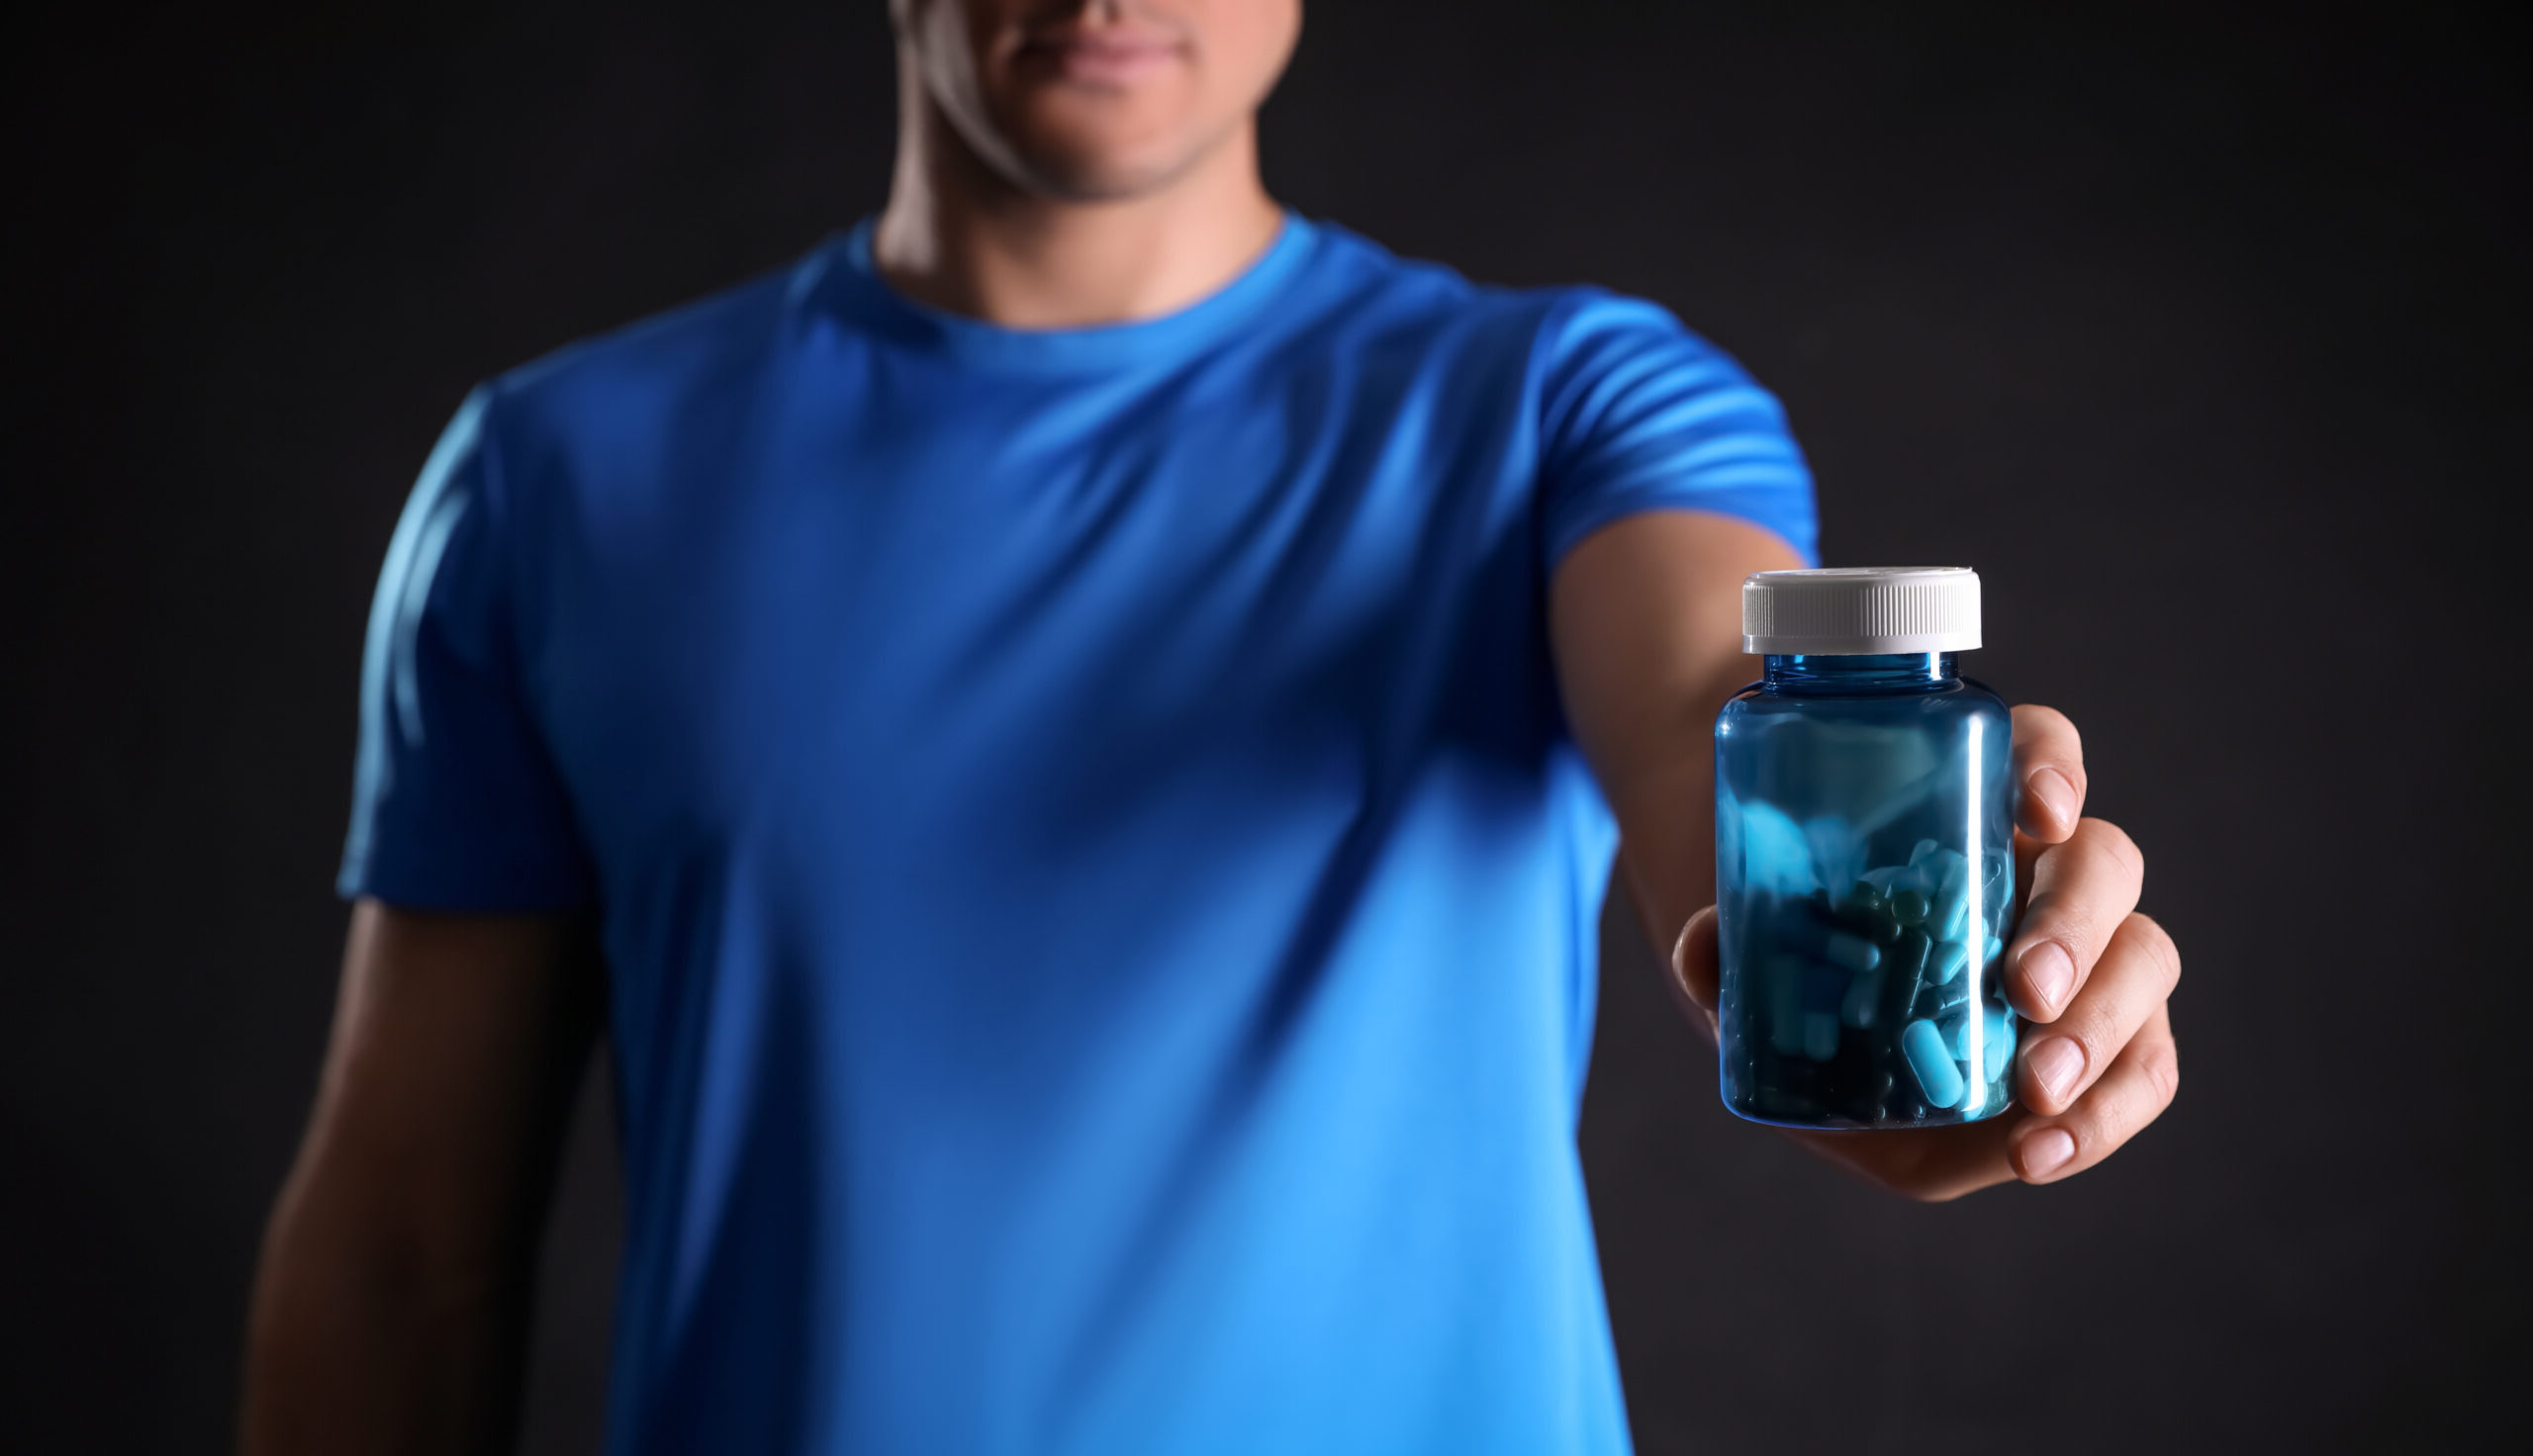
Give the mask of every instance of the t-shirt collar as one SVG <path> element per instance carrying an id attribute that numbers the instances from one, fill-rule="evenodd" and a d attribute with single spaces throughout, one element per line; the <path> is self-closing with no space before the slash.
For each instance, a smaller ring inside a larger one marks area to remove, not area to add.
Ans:
<path id="1" fill-rule="evenodd" d="M 1284 287 L 1316 244 L 1318 228 L 1287 209 L 1273 242 L 1240 274 L 1213 293 L 1181 309 L 1153 318 L 1084 327 L 1013 328 L 942 310 L 904 296 L 878 271 L 870 248 L 875 220 L 867 217 L 820 248 L 810 261 L 817 274 L 805 291 L 843 317 L 910 347 L 957 356 L 966 361 L 1005 368 L 1063 370 L 1172 361 L 1198 351 L 1255 318 Z"/>

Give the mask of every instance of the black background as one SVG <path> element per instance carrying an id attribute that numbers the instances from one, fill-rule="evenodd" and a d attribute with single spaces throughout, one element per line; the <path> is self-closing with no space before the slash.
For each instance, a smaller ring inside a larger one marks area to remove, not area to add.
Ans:
<path id="1" fill-rule="evenodd" d="M 1290 203 L 1491 281 L 1597 281 L 1663 300 L 1780 392 L 1817 466 L 1830 562 L 1965 561 L 1986 579 L 1990 645 L 1972 671 L 2085 728 L 2098 809 L 2147 848 L 2147 903 L 2184 947 L 2182 1098 L 2129 1151 L 2071 1183 L 1924 1209 L 1866 1192 L 1720 1110 L 1710 1061 L 1664 1004 L 1650 956 L 1618 913 L 1582 1136 L 1634 1425 L 1643 1451 L 2439 1450 L 2523 1421 L 2532 1203 L 2517 1132 L 2528 1068 L 2520 649 L 2503 505 L 2528 490 L 2525 56 L 2487 15 L 2437 7 L 1328 3 L 1265 122 L 1269 183 Z M 568 340 L 779 264 L 883 200 L 891 132 L 890 46 L 881 0 L 664 8 L 461 2 L 425 6 L 100 8 L 10 44 L 7 471 L 0 548 L 8 769 L 0 930 L 0 1445 L 85 1451 L 217 1449 L 233 1420 L 242 1303 L 258 1232 L 312 1096 L 343 916 L 328 888 L 347 798 L 360 627 L 377 561 L 413 471 L 470 382 Z M 551 1232 L 526 1446 L 593 1449 L 616 1223 L 604 1107 L 589 1102 Z"/>

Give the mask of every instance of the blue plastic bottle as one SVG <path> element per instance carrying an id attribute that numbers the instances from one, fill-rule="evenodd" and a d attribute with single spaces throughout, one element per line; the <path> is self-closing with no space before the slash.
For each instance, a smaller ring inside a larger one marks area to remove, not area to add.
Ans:
<path id="1" fill-rule="evenodd" d="M 1999 957 L 2014 918 L 2010 712 L 1995 692 L 1958 676 L 1955 653 L 1980 646 L 1977 575 L 1952 567 L 1756 573 L 1743 586 L 1744 651 L 1764 654 L 1765 679 L 1727 702 L 1715 725 L 1723 1099 L 1736 1115 L 1770 1124 L 1864 1130 L 1931 1126 L 1992 1118 L 2012 1104 L 2012 1060 L 2020 1028 L 2002 994 Z"/>

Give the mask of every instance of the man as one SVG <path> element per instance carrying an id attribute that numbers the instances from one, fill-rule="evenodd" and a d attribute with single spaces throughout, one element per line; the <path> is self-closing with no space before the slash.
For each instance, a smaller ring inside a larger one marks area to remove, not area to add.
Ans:
<path id="1" fill-rule="evenodd" d="M 1709 723 L 1752 669 L 1736 652 L 1739 580 L 1810 557 L 1810 482 L 1770 398 L 1656 309 L 1588 291 L 1494 292 L 1282 212 L 1260 185 L 1253 120 L 1298 34 L 1298 0 L 901 0 L 899 157 L 884 214 L 786 272 L 503 377 L 471 398 L 431 458 L 391 550 L 368 639 L 359 791 L 341 886 L 356 899 L 334 1040 L 309 1139 L 275 1216 L 255 1305 L 245 1428 L 253 1452 L 482 1449 L 509 1438 L 534 1236 L 567 1104 L 603 1015 L 615 1047 L 628 1213 L 609 1426 L 614 1452 L 1622 1451 L 1628 1443 L 1572 1135 L 1592 1014 L 1594 927 L 1614 848 L 1702 1028 L 1714 1005 Z M 2157 1114 L 2174 1091 L 2170 944 L 2133 910 L 2142 862 L 2116 829 L 2079 817 L 2085 771 L 2065 720 L 2025 708 L 2015 725 L 2033 896 L 2009 959 L 2014 999 L 2034 1021 L 2016 1117 L 1939 1132 L 1801 1139 L 1872 1181 L 1922 1199 L 2089 1167 Z"/>

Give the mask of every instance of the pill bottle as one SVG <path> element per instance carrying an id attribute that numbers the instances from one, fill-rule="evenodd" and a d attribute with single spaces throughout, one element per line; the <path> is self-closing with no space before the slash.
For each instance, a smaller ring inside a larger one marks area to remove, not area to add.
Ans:
<path id="1" fill-rule="evenodd" d="M 1729 1108 L 1748 1120 L 1806 1128 L 1884 1129 L 1964 1123 L 1994 1117 L 2009 1107 L 2018 1025 L 2002 992 L 2000 956 L 2014 917 L 2010 711 L 1993 691 L 1960 676 L 1955 655 L 1981 645 L 1978 576 L 1962 568 L 1872 568 L 1757 573 L 1743 584 L 1743 651 L 1763 655 L 1764 678 L 1728 701 L 1715 724 L 1722 1094 Z"/>

